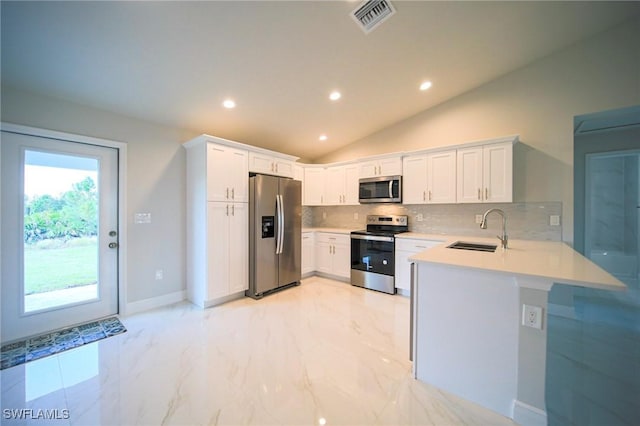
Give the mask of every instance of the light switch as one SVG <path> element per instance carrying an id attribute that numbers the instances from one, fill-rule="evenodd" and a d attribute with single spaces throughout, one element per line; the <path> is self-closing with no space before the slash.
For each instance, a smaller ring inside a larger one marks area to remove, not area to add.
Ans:
<path id="1" fill-rule="evenodd" d="M 550 226 L 559 226 L 560 224 L 560 216 L 558 215 L 550 215 Z"/>
<path id="2" fill-rule="evenodd" d="M 134 218 L 134 223 L 139 224 L 147 224 L 151 223 L 151 213 L 135 213 Z"/>

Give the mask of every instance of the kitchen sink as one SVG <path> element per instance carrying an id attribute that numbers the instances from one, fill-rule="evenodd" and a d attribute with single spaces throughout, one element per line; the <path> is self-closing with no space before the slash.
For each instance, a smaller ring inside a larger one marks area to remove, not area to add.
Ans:
<path id="1" fill-rule="evenodd" d="M 489 244 L 474 243 L 470 242 L 457 241 L 457 242 L 450 244 L 447 248 L 455 249 L 476 251 L 489 252 L 495 252 L 497 245 Z"/>

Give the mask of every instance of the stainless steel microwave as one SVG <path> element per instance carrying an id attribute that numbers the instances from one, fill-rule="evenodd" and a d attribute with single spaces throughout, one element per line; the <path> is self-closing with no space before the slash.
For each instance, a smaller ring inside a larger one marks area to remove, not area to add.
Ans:
<path id="1" fill-rule="evenodd" d="M 367 178 L 363 178 L 359 180 L 359 203 L 402 203 L 402 176 L 398 175 L 396 176 L 390 176 Z"/>

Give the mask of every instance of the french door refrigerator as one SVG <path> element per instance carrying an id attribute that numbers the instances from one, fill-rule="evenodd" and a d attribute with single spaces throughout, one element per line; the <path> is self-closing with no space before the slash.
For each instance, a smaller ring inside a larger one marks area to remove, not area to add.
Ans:
<path id="1" fill-rule="evenodd" d="M 257 300 L 273 290 L 300 283 L 301 273 L 301 182 L 296 180 L 265 175 L 254 175 L 249 178 L 249 288 L 245 294 Z"/>

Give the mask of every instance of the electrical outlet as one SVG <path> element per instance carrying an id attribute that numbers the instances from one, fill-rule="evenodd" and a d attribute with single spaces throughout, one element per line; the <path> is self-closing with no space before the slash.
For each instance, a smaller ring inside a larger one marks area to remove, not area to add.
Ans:
<path id="1" fill-rule="evenodd" d="M 560 224 L 560 216 L 558 215 L 550 215 L 550 226 L 559 226 Z"/>
<path id="2" fill-rule="evenodd" d="M 476 224 L 480 224 L 482 223 L 482 219 L 483 215 L 481 214 L 476 214 L 475 217 L 475 222 Z"/>
<path id="3" fill-rule="evenodd" d="M 523 304 L 522 317 L 522 325 L 528 327 L 534 328 L 540 330 L 542 329 L 542 307 L 535 306 Z"/>
<path id="4" fill-rule="evenodd" d="M 420 222 L 423 221 L 423 214 L 417 214 L 416 217 L 416 221 Z"/>
<path id="5" fill-rule="evenodd" d="M 163 278 L 163 270 L 161 269 L 159 269 L 155 271 L 155 279 L 158 280 L 162 280 Z"/>

